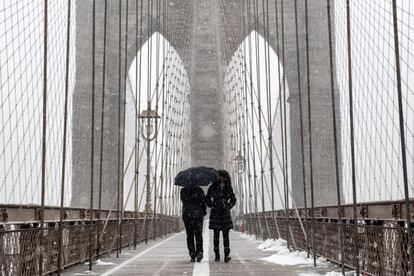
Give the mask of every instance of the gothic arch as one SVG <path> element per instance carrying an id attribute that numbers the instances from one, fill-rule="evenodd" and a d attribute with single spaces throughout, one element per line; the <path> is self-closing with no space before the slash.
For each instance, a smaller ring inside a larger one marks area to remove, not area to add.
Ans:
<path id="1" fill-rule="evenodd" d="M 152 16 L 152 26 L 148 25 L 148 1 L 130 0 L 128 8 L 128 30 L 126 30 L 126 1 L 107 1 L 107 29 L 105 93 L 104 142 L 102 202 L 106 202 L 109 205 L 102 208 L 111 208 L 109 200 L 116 191 L 117 175 L 117 167 L 113 165 L 118 163 L 117 145 L 118 141 L 118 109 L 119 93 L 125 94 L 125 60 L 128 70 L 131 65 L 137 53 L 148 39 L 156 32 L 162 34 L 176 50 L 185 64 L 187 54 L 185 51 L 187 42 L 179 39 L 180 34 L 191 31 L 191 24 L 186 21 L 192 18 L 179 16 L 186 15 L 190 1 L 170 0 L 166 1 L 169 11 L 168 32 L 158 24 L 155 15 Z M 72 153 L 73 157 L 72 168 L 73 181 L 72 198 L 72 206 L 87 207 L 90 199 L 85 196 L 90 188 L 90 169 L 84 169 L 90 167 L 91 86 L 92 80 L 92 1 L 77 1 L 76 6 L 76 81 L 73 102 L 73 132 L 72 136 L 73 144 Z M 96 5 L 95 80 L 95 101 L 96 111 L 100 110 L 101 103 L 104 42 L 104 1 L 97 1 Z M 97 188 L 99 167 L 99 146 L 95 146 L 94 179 L 94 186 Z M 136 39 L 136 5 L 141 3 L 145 5 L 137 10 L 142 11 L 142 25 L 139 17 L 138 35 L 142 32 L 143 37 Z M 101 122 L 99 114 L 95 115 L 95 145 L 100 145 L 100 128 Z M 119 35 L 119 14 L 120 8 L 122 28 Z M 125 44 L 127 45 L 127 57 L 125 57 Z M 125 33 L 129 40 L 125 43 Z M 121 91 L 118 90 L 120 81 Z"/>
<path id="2" fill-rule="evenodd" d="M 256 31 L 263 37 L 275 52 L 282 54 L 284 49 L 284 57 L 279 57 L 284 71 L 289 93 L 288 101 L 290 113 L 290 144 L 295 145 L 300 145 L 299 89 L 301 89 L 302 99 L 305 163 L 305 172 L 309 186 L 309 146 L 307 106 L 306 65 L 305 24 L 305 12 L 304 1 L 298 1 L 297 9 L 299 50 L 299 65 L 300 79 L 298 72 L 295 13 L 295 1 L 283 1 L 284 48 L 282 42 L 282 27 L 281 0 L 269 1 L 269 19 L 268 36 L 265 32 L 262 8 L 262 4 L 266 1 L 258 1 L 259 16 L 255 23 L 253 13 L 244 13 L 247 5 L 245 1 L 239 0 L 228 0 L 229 3 L 236 3 L 238 8 L 231 11 L 232 16 L 243 14 L 244 22 L 252 22 L 246 26 L 247 31 L 243 33 L 238 25 L 240 21 L 231 21 L 227 29 L 228 35 L 233 33 L 230 54 L 225 55 L 226 63 L 230 61 L 232 55 L 250 32 Z M 331 99 L 330 95 L 331 87 L 329 59 L 328 22 L 326 8 L 326 1 L 317 0 L 308 6 L 309 42 L 310 74 L 312 122 L 312 141 L 315 194 L 319 194 L 315 198 L 315 205 L 336 204 L 336 180 L 334 164 L 334 146 L 332 120 Z M 302 206 L 304 201 L 303 192 L 303 180 L 300 146 L 290 148 L 291 159 L 290 164 L 291 169 L 292 191 L 298 206 Z M 335 76 L 337 130 L 340 134 L 339 92 Z M 276 3 L 278 14 L 278 24 L 276 20 Z M 334 27 L 334 17 L 331 23 Z M 310 202 L 310 195 L 308 194 L 308 202 Z M 342 174 L 340 165 L 340 176 Z M 338 150 L 341 156 L 340 148 Z"/>

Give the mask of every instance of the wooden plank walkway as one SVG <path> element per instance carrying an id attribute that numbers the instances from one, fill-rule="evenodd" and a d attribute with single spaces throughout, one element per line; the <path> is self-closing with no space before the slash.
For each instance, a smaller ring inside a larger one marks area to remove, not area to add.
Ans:
<path id="1" fill-rule="evenodd" d="M 65 271 L 62 275 L 155 275 L 184 275 L 188 276 L 195 275 L 205 276 L 210 275 L 261 275 L 265 276 L 270 275 L 324 275 L 324 273 L 334 270 L 339 271 L 336 266 L 330 265 L 317 269 L 307 266 L 285 266 L 273 264 L 261 259 L 275 253 L 257 250 L 258 242 L 249 240 L 242 236 L 239 232 L 231 231 L 230 236 L 232 253 L 231 251 L 232 260 L 228 263 L 220 262 L 214 262 L 214 254 L 212 248 L 212 231 L 210 231 L 204 226 L 204 246 L 205 258 L 199 263 L 190 263 L 185 241 L 185 233 L 183 232 L 168 236 L 164 239 L 149 242 L 148 245 L 140 244 L 135 251 L 132 249 L 124 249 L 118 259 L 114 254 L 105 256 L 101 260 L 103 264 L 94 266 L 92 271 L 88 271 L 88 266 L 84 264 L 77 265 Z"/>

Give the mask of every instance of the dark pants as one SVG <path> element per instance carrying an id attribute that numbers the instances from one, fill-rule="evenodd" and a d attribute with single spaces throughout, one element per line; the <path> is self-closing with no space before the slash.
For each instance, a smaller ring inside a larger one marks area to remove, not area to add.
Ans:
<path id="1" fill-rule="evenodd" d="M 229 230 L 224 230 L 222 231 L 223 235 L 223 244 L 225 253 L 227 256 L 230 250 L 229 245 L 230 245 L 229 238 Z M 219 251 L 220 235 L 220 230 L 214 230 L 214 239 L 213 237 L 214 249 L 215 251 Z"/>
<path id="2" fill-rule="evenodd" d="M 187 240 L 187 244 L 189 252 L 190 257 L 196 257 L 199 253 L 203 253 L 203 240 L 202 233 L 203 225 L 203 221 L 202 219 L 200 220 L 184 221 L 185 229 L 186 227 Z"/>

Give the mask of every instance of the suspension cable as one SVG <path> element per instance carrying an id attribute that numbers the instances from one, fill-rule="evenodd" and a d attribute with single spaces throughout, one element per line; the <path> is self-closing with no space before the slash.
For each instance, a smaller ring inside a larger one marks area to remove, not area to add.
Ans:
<path id="1" fill-rule="evenodd" d="M 314 186 L 313 168 L 312 143 L 312 125 L 311 98 L 310 75 L 310 66 L 309 43 L 309 31 L 308 4 L 308 0 L 305 0 L 305 33 L 306 39 L 305 37 L 306 43 L 306 74 L 307 96 L 308 100 L 307 104 L 308 112 L 308 124 L 309 142 L 308 140 L 309 146 L 309 166 L 311 193 L 311 205 L 312 233 L 311 242 L 313 259 L 313 263 L 316 268 L 316 259 L 315 236 L 315 223 Z"/>
<path id="2" fill-rule="evenodd" d="M 348 79 L 349 105 L 350 127 L 351 158 L 352 185 L 353 203 L 353 224 L 354 246 L 354 253 L 356 257 L 356 263 L 355 263 L 357 275 L 359 275 L 360 269 L 359 260 L 358 237 L 358 219 L 357 208 L 356 185 L 355 157 L 354 136 L 354 128 L 353 109 L 353 105 L 352 68 L 352 56 L 351 33 L 351 29 L 350 6 L 350 0 L 346 0 L 347 34 L 347 41 L 348 51 L 347 55 L 348 61 Z"/>
<path id="3" fill-rule="evenodd" d="M 57 268 L 57 273 L 59 276 L 62 266 L 62 257 L 63 235 L 64 197 L 65 186 L 66 166 L 67 137 L 68 107 L 69 81 L 70 63 L 70 55 L 71 23 L 71 0 L 67 0 L 67 12 L 66 45 L 66 52 L 65 75 L 64 100 L 64 109 L 63 113 L 64 118 L 63 127 L 62 158 L 62 174 L 61 178 L 60 201 L 59 224 L 59 238 L 58 245 Z"/>
<path id="4" fill-rule="evenodd" d="M 342 274 L 345 275 L 344 254 L 343 228 L 342 222 L 341 191 L 339 170 L 338 149 L 338 138 L 336 118 L 335 88 L 335 84 L 333 56 L 332 26 L 331 21 L 331 0 L 327 0 L 327 11 L 328 29 L 329 51 L 330 76 L 331 94 L 332 120 L 333 131 L 334 145 L 335 173 L 337 196 L 338 220 L 339 241 L 340 253 L 340 259 L 342 270 Z"/>
<path id="5" fill-rule="evenodd" d="M 139 63 L 137 59 L 135 61 L 135 95 L 136 101 L 134 104 L 135 109 L 134 126 L 134 148 L 135 146 L 134 154 L 135 152 L 134 161 L 134 231 L 134 250 L 136 250 L 137 244 L 137 231 L 138 209 L 138 195 L 139 173 L 139 150 L 140 142 L 138 134 L 139 130 L 139 122 L 138 118 L 140 113 L 141 97 L 141 61 L 142 51 L 137 48 L 142 45 L 142 0 L 140 7 L 141 16 L 139 16 L 139 4 L 138 0 L 136 0 L 135 19 L 135 52 L 137 55 L 139 50 Z M 140 18 L 140 21 L 137 19 Z"/>
<path id="6" fill-rule="evenodd" d="M 93 213 L 94 179 L 94 148 L 95 130 L 95 51 L 96 29 L 96 0 L 93 0 L 92 3 L 92 71 L 91 94 L 91 138 L 90 145 L 91 149 L 90 164 L 90 208 L 89 212 L 90 217 L 89 234 L 89 270 L 92 270 L 93 256 L 94 249 L 93 238 L 94 229 L 93 228 Z"/>
<path id="7" fill-rule="evenodd" d="M 151 76 L 152 70 L 152 36 L 151 38 L 152 32 L 152 0 L 148 4 L 148 21 L 147 36 L 148 40 L 147 45 L 148 54 L 147 61 L 147 105 L 147 112 L 151 111 L 151 84 L 152 80 Z M 150 135 L 148 127 L 146 132 L 147 137 L 146 142 L 146 165 L 147 169 L 146 176 L 146 196 L 145 219 L 145 243 L 148 244 L 148 217 L 150 210 L 149 211 L 150 205 L 149 207 L 151 197 L 151 193 L 150 182 L 151 184 L 150 175 L 150 167 L 151 163 L 150 148 Z M 147 127 L 150 125 L 150 117 L 148 113 L 147 123 Z"/>
<path id="8" fill-rule="evenodd" d="M 269 17 L 269 0 L 265 0 L 266 5 L 267 6 L 263 7 L 264 12 L 262 13 L 266 14 L 265 22 L 265 26 L 267 26 L 265 34 L 266 46 L 264 50 L 267 57 L 266 75 L 267 91 L 266 95 L 267 99 L 267 115 L 268 125 L 267 129 L 268 133 L 268 149 L 269 167 L 271 190 L 271 211 L 273 223 L 275 223 L 278 233 L 279 231 L 277 223 L 275 216 L 275 211 L 274 188 L 274 175 L 273 152 L 273 146 L 272 148 L 273 140 L 272 113 L 272 90 L 270 77 L 271 73 L 270 60 L 270 34 L 269 28 L 270 30 Z"/>
<path id="9" fill-rule="evenodd" d="M 118 158 L 117 165 L 117 226 L 116 245 L 117 243 L 116 252 L 116 257 L 119 258 L 121 239 L 121 216 L 120 211 L 122 203 L 121 200 L 121 179 L 122 175 L 121 166 L 121 157 L 122 159 L 121 150 L 121 113 L 122 99 L 121 95 L 122 83 L 121 81 L 122 77 L 122 2 L 119 2 L 118 11 L 118 72 L 118 121 L 117 128 L 118 126 L 117 145 L 118 150 L 117 157 Z"/>
<path id="10" fill-rule="evenodd" d="M 254 107 L 254 103 L 252 93 L 253 88 L 252 90 L 253 85 L 252 76 L 249 78 L 251 79 L 250 84 L 250 94 L 251 102 L 250 102 L 252 113 L 252 125 L 251 123 L 252 131 L 252 140 L 254 144 L 255 139 L 254 126 L 253 113 Z M 254 231 L 257 233 L 259 230 L 261 234 L 262 233 L 261 226 L 260 217 L 258 214 L 258 212 L 257 193 L 255 191 L 254 196 L 254 206 L 257 224 L 256 225 L 258 231 Z M 257 191 L 257 181 L 256 160 L 256 152 L 254 146 L 253 148 L 253 168 L 254 190 Z M 249 36 L 249 55 L 250 63 L 249 61 L 250 70 L 249 70 L 251 75 L 252 73 L 252 55 L 251 36 Z M 258 1 L 256 0 L 252 0 L 253 2 L 253 8 L 254 24 L 256 27 L 255 5 L 255 1 Z"/>
<path id="11" fill-rule="evenodd" d="M 42 162 L 41 169 L 41 208 L 40 212 L 41 216 L 40 227 L 40 236 L 39 243 L 41 248 L 39 256 L 39 273 L 41 276 L 43 272 L 44 244 L 44 218 L 45 196 L 46 174 L 46 159 L 47 119 L 47 101 L 48 89 L 47 84 L 48 76 L 47 72 L 48 68 L 48 0 L 44 0 L 44 18 L 43 53 L 43 95 L 42 118 L 42 138 L 41 142 L 42 146 L 42 154 L 41 158 Z"/>
<path id="12" fill-rule="evenodd" d="M 394 43 L 395 57 L 395 71 L 397 82 L 398 105 L 399 119 L 401 152 L 402 164 L 404 187 L 405 206 L 406 212 L 406 216 L 408 235 L 408 244 L 409 264 L 410 274 L 414 276 L 414 257 L 413 240 L 412 233 L 411 212 L 409 195 L 409 191 L 407 169 L 406 150 L 406 146 L 404 126 L 404 115 L 403 104 L 401 79 L 400 56 L 399 47 L 398 26 L 397 5 L 396 0 L 392 0 L 393 24 Z"/>
<path id="13" fill-rule="evenodd" d="M 105 111 L 106 77 L 106 57 L 107 35 L 107 21 L 108 5 L 107 0 L 105 0 L 104 5 L 104 16 L 103 45 L 103 49 L 102 72 L 102 80 L 101 103 L 101 116 L 100 121 L 101 119 L 100 132 L 100 141 L 99 164 L 99 176 L 98 199 L 98 210 L 97 233 L 97 258 L 99 258 L 101 245 L 100 244 L 101 241 L 100 236 L 101 212 L 102 204 L 102 193 L 103 159 L 104 135 Z"/>
<path id="14" fill-rule="evenodd" d="M 309 245 L 308 232 L 309 234 L 308 217 L 307 196 L 305 162 L 304 143 L 303 134 L 304 136 L 303 128 L 304 130 L 303 119 L 302 93 L 301 73 L 300 56 L 299 48 L 298 19 L 298 13 L 297 0 L 294 0 L 295 18 L 295 29 L 296 51 L 297 55 L 296 55 L 298 83 L 299 110 L 300 128 L 301 150 L 302 179 L 303 185 L 304 208 L 305 216 L 305 237 L 307 256 L 309 258 L 310 251 L 309 250 Z"/>
<path id="15" fill-rule="evenodd" d="M 257 106 L 258 113 L 262 113 L 261 100 L 261 84 L 260 78 L 261 74 L 260 65 L 261 67 L 260 60 L 261 60 L 260 53 L 260 48 L 258 35 L 259 27 L 258 20 L 259 22 L 259 4 L 258 0 L 255 0 L 255 23 L 256 27 L 255 38 L 255 43 L 256 65 L 256 85 L 258 93 L 258 97 Z M 262 215 L 264 216 L 265 212 L 264 189 L 264 179 L 263 156 L 263 139 L 262 118 L 263 117 L 259 116 L 258 124 L 259 130 L 259 151 L 260 169 L 261 195 Z M 261 231 L 262 239 L 264 239 L 264 231 L 262 228 Z M 266 229 L 268 229 L 267 224 L 267 220 L 264 218 Z"/>
<path id="16" fill-rule="evenodd" d="M 127 83 L 128 79 L 128 34 L 129 4 L 129 0 L 126 0 L 126 4 L 125 11 L 126 14 L 125 19 L 125 32 L 124 37 L 125 41 L 124 48 L 124 69 L 123 90 L 119 91 L 121 99 L 122 99 L 121 104 L 122 115 L 121 119 L 120 137 L 121 140 L 119 142 L 121 146 L 120 159 L 121 171 L 123 174 L 120 180 L 120 193 L 121 191 L 120 200 L 120 205 L 121 209 L 120 220 L 121 222 L 119 227 L 120 231 L 119 248 L 119 254 L 122 250 L 123 223 L 122 223 L 124 215 L 124 179 L 125 155 L 125 127 L 126 105 L 126 94 L 128 87 Z"/>

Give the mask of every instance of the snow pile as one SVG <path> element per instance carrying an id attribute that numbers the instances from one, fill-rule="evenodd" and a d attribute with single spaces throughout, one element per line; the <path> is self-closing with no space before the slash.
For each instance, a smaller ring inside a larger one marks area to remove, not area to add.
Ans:
<path id="1" fill-rule="evenodd" d="M 280 239 L 275 240 L 269 239 L 261 243 L 257 248 L 266 251 L 276 252 L 277 253 L 268 257 L 262 258 L 262 260 L 280 265 L 303 265 L 307 266 L 308 265 L 313 266 L 313 259 L 307 257 L 307 252 L 303 251 L 291 251 L 287 248 L 287 244 L 286 240 Z M 327 264 L 327 260 L 323 257 L 317 258 L 317 263 L 319 266 L 323 266 Z M 333 275 L 326 275 L 329 276 L 335 276 Z"/>
<path id="2" fill-rule="evenodd" d="M 98 259 L 95 264 L 99 266 L 104 266 L 115 265 L 115 263 L 102 261 L 101 259 Z M 89 262 L 86 262 L 83 264 L 88 265 L 89 265 Z"/>
<path id="3" fill-rule="evenodd" d="M 312 265 L 313 263 L 313 259 L 309 258 L 307 258 L 307 254 L 306 252 L 302 252 L 296 251 L 290 252 L 287 248 L 280 251 L 275 254 L 268 257 L 262 258 L 262 260 L 280 265 Z"/>
<path id="4" fill-rule="evenodd" d="M 279 265 L 286 266 L 296 266 L 313 268 L 313 258 L 308 258 L 308 255 L 306 251 L 290 251 L 287 247 L 287 241 L 283 239 L 279 238 L 274 240 L 272 239 L 268 239 L 260 243 L 257 247 L 259 249 L 266 252 L 275 252 L 275 254 L 267 257 L 261 258 L 261 260 Z M 299 276 L 341 276 L 343 273 L 334 271 L 328 272 L 330 269 L 334 269 L 336 267 L 330 266 L 329 262 L 325 257 L 320 257 L 316 260 L 318 268 L 324 268 L 324 272 L 322 274 L 314 272 L 299 273 Z M 251 241 L 256 241 L 255 238 L 257 237 L 244 234 L 240 236 Z M 350 276 L 355 276 L 355 272 L 349 271 L 344 274 Z"/>
<path id="5" fill-rule="evenodd" d="M 280 238 L 276 240 L 270 239 L 268 239 L 260 244 L 258 247 L 258 249 L 265 251 L 275 251 L 277 252 L 282 251 L 287 249 L 287 244 L 286 240 L 280 239 Z"/>
<path id="6" fill-rule="evenodd" d="M 99 258 L 96 262 L 96 265 L 101 266 L 115 265 L 115 263 L 109 262 L 105 262 L 100 259 Z"/>
<path id="7" fill-rule="evenodd" d="M 252 242 L 261 243 L 261 240 L 257 240 L 256 236 L 255 235 L 251 235 L 244 233 L 239 236 L 247 240 Z"/>

